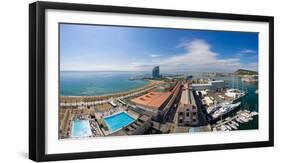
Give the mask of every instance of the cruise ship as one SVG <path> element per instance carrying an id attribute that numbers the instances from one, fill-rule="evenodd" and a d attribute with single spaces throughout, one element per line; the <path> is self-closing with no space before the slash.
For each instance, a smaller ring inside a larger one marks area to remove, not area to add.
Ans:
<path id="1" fill-rule="evenodd" d="M 219 118 L 227 114 L 235 109 L 240 106 L 241 102 L 237 102 L 239 103 L 231 104 L 224 105 L 217 110 L 212 114 L 211 115 L 214 120 Z"/>

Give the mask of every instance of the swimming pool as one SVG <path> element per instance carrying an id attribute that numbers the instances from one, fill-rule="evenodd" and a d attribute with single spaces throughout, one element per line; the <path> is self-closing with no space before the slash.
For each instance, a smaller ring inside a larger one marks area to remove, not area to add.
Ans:
<path id="1" fill-rule="evenodd" d="M 87 137 L 92 135 L 92 134 L 89 122 L 88 120 L 74 120 L 72 126 L 71 137 L 78 138 L 83 137 Z"/>
<path id="2" fill-rule="evenodd" d="M 104 120 L 106 124 L 112 132 L 114 132 L 120 130 L 121 128 L 126 126 L 130 124 L 135 121 L 135 119 L 131 117 L 131 116 L 124 112 L 122 112 L 120 113 L 106 117 L 105 116 Z"/>

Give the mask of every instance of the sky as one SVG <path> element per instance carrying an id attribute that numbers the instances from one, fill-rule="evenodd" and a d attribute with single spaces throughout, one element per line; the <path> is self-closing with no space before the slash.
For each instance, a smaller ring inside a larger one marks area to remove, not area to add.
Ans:
<path id="1" fill-rule="evenodd" d="M 126 27 L 120 26 L 85 25 L 71 24 L 60 24 L 60 65 L 61 71 L 151 71 L 154 66 L 160 66 L 161 72 L 232 72 L 240 68 L 251 70 L 258 70 L 258 33 L 219 31 L 196 30 L 182 29 L 160 28 Z"/>

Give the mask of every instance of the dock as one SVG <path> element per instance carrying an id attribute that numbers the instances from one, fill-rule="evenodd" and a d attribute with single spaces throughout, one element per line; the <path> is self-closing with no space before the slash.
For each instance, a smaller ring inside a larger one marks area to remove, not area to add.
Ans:
<path id="1" fill-rule="evenodd" d="M 251 117 L 258 115 L 258 113 L 256 112 L 252 112 L 248 110 L 241 110 L 237 112 L 235 116 L 231 117 L 229 117 L 223 120 L 218 122 L 211 127 L 213 131 L 224 131 L 237 130 L 239 126 L 239 124 L 244 123 L 246 123 L 254 119 Z"/>

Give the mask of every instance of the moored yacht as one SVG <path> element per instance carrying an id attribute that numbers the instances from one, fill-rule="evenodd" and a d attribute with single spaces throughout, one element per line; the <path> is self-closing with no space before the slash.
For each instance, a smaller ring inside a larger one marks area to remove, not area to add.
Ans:
<path id="1" fill-rule="evenodd" d="M 232 98 L 239 98 L 244 96 L 245 95 L 247 94 L 245 92 L 238 89 L 230 89 L 226 90 L 226 91 L 225 95 Z"/>
<path id="2" fill-rule="evenodd" d="M 215 111 L 224 106 L 229 104 L 231 103 L 226 101 L 215 105 L 208 108 L 207 109 L 207 113 L 210 114 L 214 113 Z"/>
<path id="3" fill-rule="evenodd" d="M 216 119 L 223 116 L 232 111 L 238 107 L 240 106 L 241 102 L 237 102 L 239 103 L 232 104 L 228 104 L 223 106 L 217 110 L 212 114 L 210 115 L 214 118 L 212 119 Z"/>

